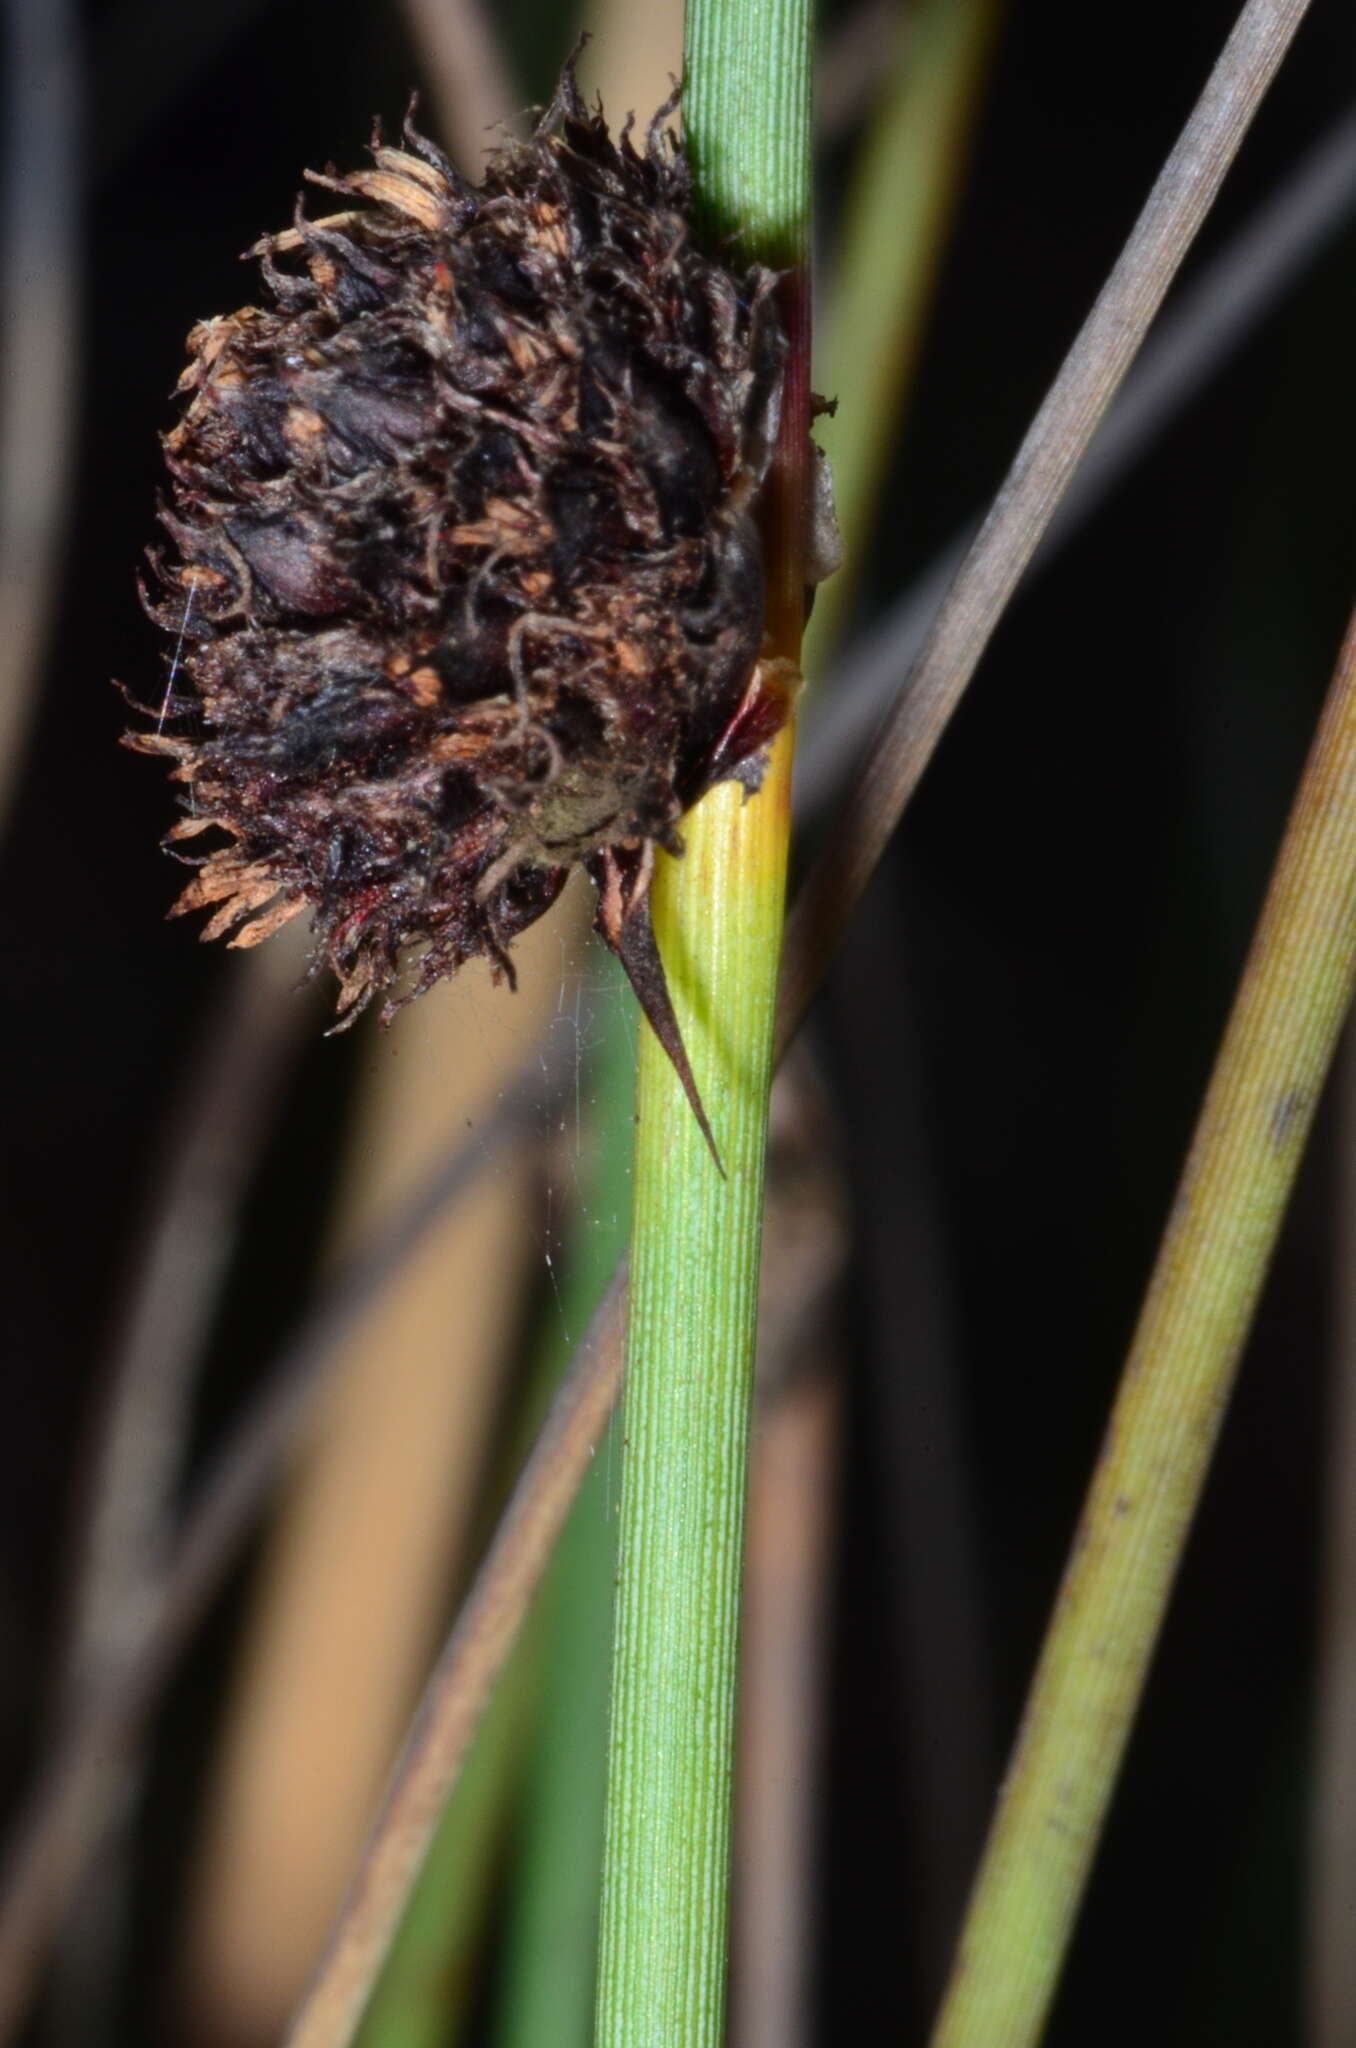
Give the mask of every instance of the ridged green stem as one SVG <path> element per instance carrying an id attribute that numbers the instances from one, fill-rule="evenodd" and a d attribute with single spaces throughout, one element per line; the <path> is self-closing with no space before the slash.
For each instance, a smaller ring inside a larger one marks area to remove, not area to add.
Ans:
<path id="1" fill-rule="evenodd" d="M 747 1444 L 775 992 L 785 894 L 791 732 L 778 739 L 760 794 L 720 784 L 685 822 L 685 857 L 660 861 L 652 898 L 655 926 L 683 1035 L 728 1177 L 717 1172 L 669 1063 L 647 1030 L 642 1032 L 637 1081 L 638 1120 L 619 1557 L 597 2028 L 599 2048 L 716 2048 L 723 2037 L 732 1751 Z M 695 0 L 687 21 L 685 127 L 704 223 L 714 236 L 739 232 L 740 254 L 792 270 L 786 301 L 792 353 L 766 523 L 771 652 L 795 660 L 799 652 L 803 471 L 808 392 L 805 260 L 809 212 L 809 20 L 807 0 Z"/>
<path id="2" fill-rule="evenodd" d="M 724 2004 L 731 1760 L 749 1398 L 756 1303 L 773 999 L 784 882 L 775 841 L 785 833 L 785 783 L 748 804 L 735 786 L 715 791 L 681 861 L 666 866 L 657 923 L 673 969 L 679 934 L 689 941 L 675 995 L 688 1049 L 729 1177 L 721 1181 L 663 1052 L 646 1036 L 639 1062 L 636 1200 L 623 1435 L 623 1478 L 597 2040 L 608 2048 L 709 2048 L 721 2040 Z M 750 826 L 764 844 L 749 848 Z"/>
<path id="3" fill-rule="evenodd" d="M 1028 2048 L 1040 2038 L 1159 1630 L 1319 1094 L 1356 981 L 1356 622 L 1354 616 L 1288 827 L 1177 1193 L 1033 1685 L 932 2048 Z M 1133 1963 L 1134 1930 L 1126 1929 L 1126 1965 Z"/>

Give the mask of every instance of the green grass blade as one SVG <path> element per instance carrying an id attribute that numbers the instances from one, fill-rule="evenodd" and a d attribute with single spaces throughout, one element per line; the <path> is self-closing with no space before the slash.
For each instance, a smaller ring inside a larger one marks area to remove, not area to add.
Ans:
<path id="1" fill-rule="evenodd" d="M 535 1697 L 540 1644 L 530 1630 L 519 1641 L 503 1673 L 490 1708 L 477 1731 L 356 2036 L 357 2048 L 449 2048 L 462 2037 L 468 2020 L 473 1969 L 485 1931 L 495 1873 Z"/>
<path id="2" fill-rule="evenodd" d="M 1356 982 L 1356 621 L 1354 616 L 1288 827 L 1177 1193 L 1037 1671 L 933 2042 L 934 2048 L 1030 2048 L 1042 2032 L 1158 1633 L 1318 1098 Z M 1128 1966 L 1135 1937 L 1126 1929 Z"/>
<path id="3" fill-rule="evenodd" d="M 805 638 L 806 675 L 818 679 L 844 624 L 872 535 L 887 464 L 898 444 L 895 431 L 919 355 L 939 264 L 966 167 L 970 132 L 999 17 L 999 0 L 924 0 L 899 18 L 892 72 L 852 172 L 835 253 L 828 308 L 817 333 L 815 371 L 818 388 L 840 401 L 836 415 L 821 420 L 816 436 L 832 464 L 845 557 L 843 569 L 820 589 Z"/>
<path id="4" fill-rule="evenodd" d="M 539 1719 L 524 1780 L 524 1803 L 502 1964 L 502 1990 L 494 2039 L 500 2048 L 585 2048 L 592 2030 L 606 1765 L 606 1707 L 616 1545 L 614 1439 L 601 1444 L 565 1528 L 542 1593 Z M 625 1245 L 630 1212 L 635 1058 L 630 997 L 616 973 L 615 998 L 606 1008 L 605 1040 L 597 1054 L 592 1120 L 596 1158 L 588 1174 L 588 1192 L 572 1230 L 553 1351 L 554 1374 L 567 1366 L 573 1338 L 587 1321 Z"/>
<path id="5" fill-rule="evenodd" d="M 505 1668 L 444 1810 L 357 2036 L 358 2048 L 447 2048 L 465 2029 L 469 1994 L 515 1801 L 524 1811 L 503 1968 L 505 1994 L 499 2040 L 567 2047 L 587 2040 L 592 2011 L 604 1779 L 607 1640 L 611 1614 L 614 1531 L 608 1513 L 606 1448 L 577 1499 L 535 1613 Z M 585 1163 L 586 1196 L 571 1219 L 559 1290 L 547 1303 L 524 1436 L 530 1435 L 625 1244 L 630 1197 L 633 1031 L 621 971 L 608 968 L 612 987 L 602 1002 L 606 1039 L 591 1056 L 587 1104 L 592 1160 Z"/>

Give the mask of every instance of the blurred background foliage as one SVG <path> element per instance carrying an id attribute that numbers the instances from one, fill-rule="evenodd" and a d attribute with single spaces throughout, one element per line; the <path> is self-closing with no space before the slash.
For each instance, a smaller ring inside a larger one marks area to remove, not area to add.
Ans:
<path id="1" fill-rule="evenodd" d="M 246 1560 L 176 1670 L 139 1766 L 119 1760 L 121 1826 L 82 1884 L 22 2040 L 67 2048 L 151 2042 L 254 2048 L 274 2038 L 313 1956 L 420 1682 L 550 1380 L 626 1230 L 630 1003 L 587 937 L 577 900 L 520 948 L 517 996 L 466 973 L 398 1020 L 334 1040 L 284 938 L 254 958 L 204 948 L 164 923 L 175 880 L 156 843 L 171 818 L 163 780 L 116 749 L 126 716 L 108 677 L 153 701 L 164 686 L 133 578 L 160 480 L 157 436 L 194 320 L 254 294 L 246 246 L 288 219 L 302 166 L 355 161 L 375 113 L 397 126 L 410 90 L 466 163 L 491 119 L 547 96 L 579 23 L 541 0 L 506 0 L 490 22 L 449 0 L 7 0 L 0 680 L 8 806 L 2 847 L 4 1429 L 0 1434 L 0 1785 L 15 1811 L 70 1704 L 132 1643 L 181 1504 L 345 1251 L 363 1241 L 430 1163 L 485 1123 L 535 1046 L 537 1101 L 516 1139 L 489 1145 L 476 1184 L 346 1332 L 317 1430 Z M 1197 1101 L 1352 595 L 1356 179 L 1333 207 L 1323 245 L 1048 568 L 1021 591 L 858 919 L 815 1017 L 804 1058 L 779 1090 L 756 1459 L 731 2038 L 740 2048 L 922 2035 Z M 1330 1960 L 1356 1867 L 1314 1848 L 1356 1836 L 1333 1721 L 1356 1610 L 1344 1596 L 1341 1508 L 1356 1480 L 1341 1424 L 1343 1376 L 1355 1369 L 1356 1085 L 1334 1089 L 1307 1162 L 1133 1748 L 1049 2039 L 1233 2045 L 1356 2039 L 1356 1986 Z M 927 0 L 826 0 L 822 20 L 820 310 L 844 424 L 866 402 L 880 492 L 836 608 L 840 647 L 885 614 L 983 507 L 1167 151 L 1233 16 L 1227 0 L 1148 1 L 1114 22 L 1063 0 L 972 9 L 970 70 L 940 161 L 936 262 L 886 376 L 833 334 L 844 227 L 860 217 L 861 180 L 896 173 L 881 109 L 912 119 L 906 83 L 938 7 Z M 614 1462 L 601 1452 L 572 1539 L 583 1577 L 552 1587 L 460 1793 L 441 1896 L 459 1901 L 453 1954 L 437 1931 L 367 2044 L 584 2040 Z M 1342 116 L 1351 117 L 1356 66 L 1345 10 L 1316 6 L 1186 271 L 1184 290 Z M 677 64 L 681 21 L 666 0 L 595 15 L 585 77 L 645 115 Z M 525 1937 L 542 1815 L 563 1790 L 565 1887 L 578 1924 Z M 124 1430 L 124 1524 L 99 1536 L 98 1445 L 111 1411 Z M 131 1322 L 157 1245 L 163 1268 L 151 1337 Z M 825 703 L 834 689 L 826 628 L 815 643 Z"/>

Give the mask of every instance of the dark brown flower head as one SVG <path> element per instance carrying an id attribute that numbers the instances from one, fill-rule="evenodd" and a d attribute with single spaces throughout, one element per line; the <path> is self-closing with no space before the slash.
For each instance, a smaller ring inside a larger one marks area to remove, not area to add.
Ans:
<path id="1" fill-rule="evenodd" d="M 251 946 L 304 908 L 338 981 L 341 1024 L 382 991 L 387 1011 L 479 954 L 511 976 L 509 942 L 552 903 L 577 862 L 599 886 L 599 921 L 692 1091 L 648 921 L 648 881 L 655 845 L 677 852 L 682 811 L 764 744 L 785 717 L 785 693 L 755 669 L 762 633 L 762 563 L 750 511 L 775 432 L 784 348 L 765 269 L 734 275 L 692 244 L 685 159 L 656 116 L 642 154 L 583 104 L 569 68 L 530 142 L 502 147 L 477 187 L 407 125 L 402 149 L 373 144 L 373 168 L 311 180 L 341 196 L 344 210 L 263 240 L 257 248 L 271 305 L 204 322 L 190 334 L 184 415 L 164 443 L 171 481 L 152 612 L 179 650 L 160 727 L 130 744 L 172 760 L 186 810 L 171 840 L 218 834 L 174 908 L 212 910 L 205 934 Z"/>

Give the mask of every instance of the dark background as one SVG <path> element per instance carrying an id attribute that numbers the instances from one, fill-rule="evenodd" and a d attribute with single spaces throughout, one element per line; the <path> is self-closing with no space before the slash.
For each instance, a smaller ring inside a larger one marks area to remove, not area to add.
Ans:
<path id="1" fill-rule="evenodd" d="M 1011 1733 L 1185 1143 L 1356 582 L 1350 495 L 1356 444 L 1356 232 L 1348 227 L 1042 580 L 1016 599 L 860 916 L 813 1033 L 840 1136 L 855 1229 L 842 1326 L 848 1414 L 820 1871 L 819 2039 L 922 2039 L 991 1789 L 964 1775 L 924 1711 L 932 1654 L 906 1619 L 928 1562 L 909 1547 L 908 1474 L 926 1469 L 937 1397 L 955 1422 L 973 1523 L 986 1700 L 973 1706 L 995 1773 Z M 87 63 L 79 444 L 37 710 L 1 852 L 3 1155 L 4 1434 L 0 1437 L 0 1785 L 15 1795 L 44 1744 L 79 1466 L 108 1333 L 191 1050 L 239 963 L 162 920 L 174 879 L 156 845 L 172 814 L 162 776 L 116 747 L 126 713 L 108 678 L 154 697 L 162 670 L 132 579 L 151 526 L 167 406 L 188 325 L 249 295 L 236 253 L 289 212 L 299 166 L 352 155 L 375 110 L 397 116 L 417 67 L 398 18 L 381 0 L 266 0 L 158 96 L 146 84 L 175 61 L 175 6 L 85 7 Z M 1336 1137 L 1332 1100 L 1321 1113 L 1182 1579 L 1049 2040 L 1274 2045 L 1299 2041 L 1332 1274 L 1351 1253 L 1335 1226 Z M 1232 20 L 1229 5 L 1147 3 L 1119 16 L 1051 0 L 1011 8 L 861 602 L 862 618 L 895 594 L 992 490 L 1133 218 Z M 348 1045 L 315 1044 L 255 1195 L 255 1259 L 225 1313 L 199 1415 L 204 1445 L 295 1308 L 295 1277 L 317 1240 L 355 1056 Z M 124 1992 L 126 2041 L 160 2040 L 184 1813 L 231 1634 L 228 1601 L 170 1712 L 176 1793 L 152 1781 L 138 1944 Z M 1262 113 L 1197 253 L 1223 242 L 1356 89 L 1348 10 L 1323 0 Z M 517 0 L 504 19 L 526 98 L 545 96 L 572 30 L 552 9 Z M 954 1786 L 945 1852 L 930 1864 L 919 1810 L 930 1781 Z M 851 137 L 825 152 L 825 246 Z M 58 2042 L 49 2013 L 28 2038 Z"/>

